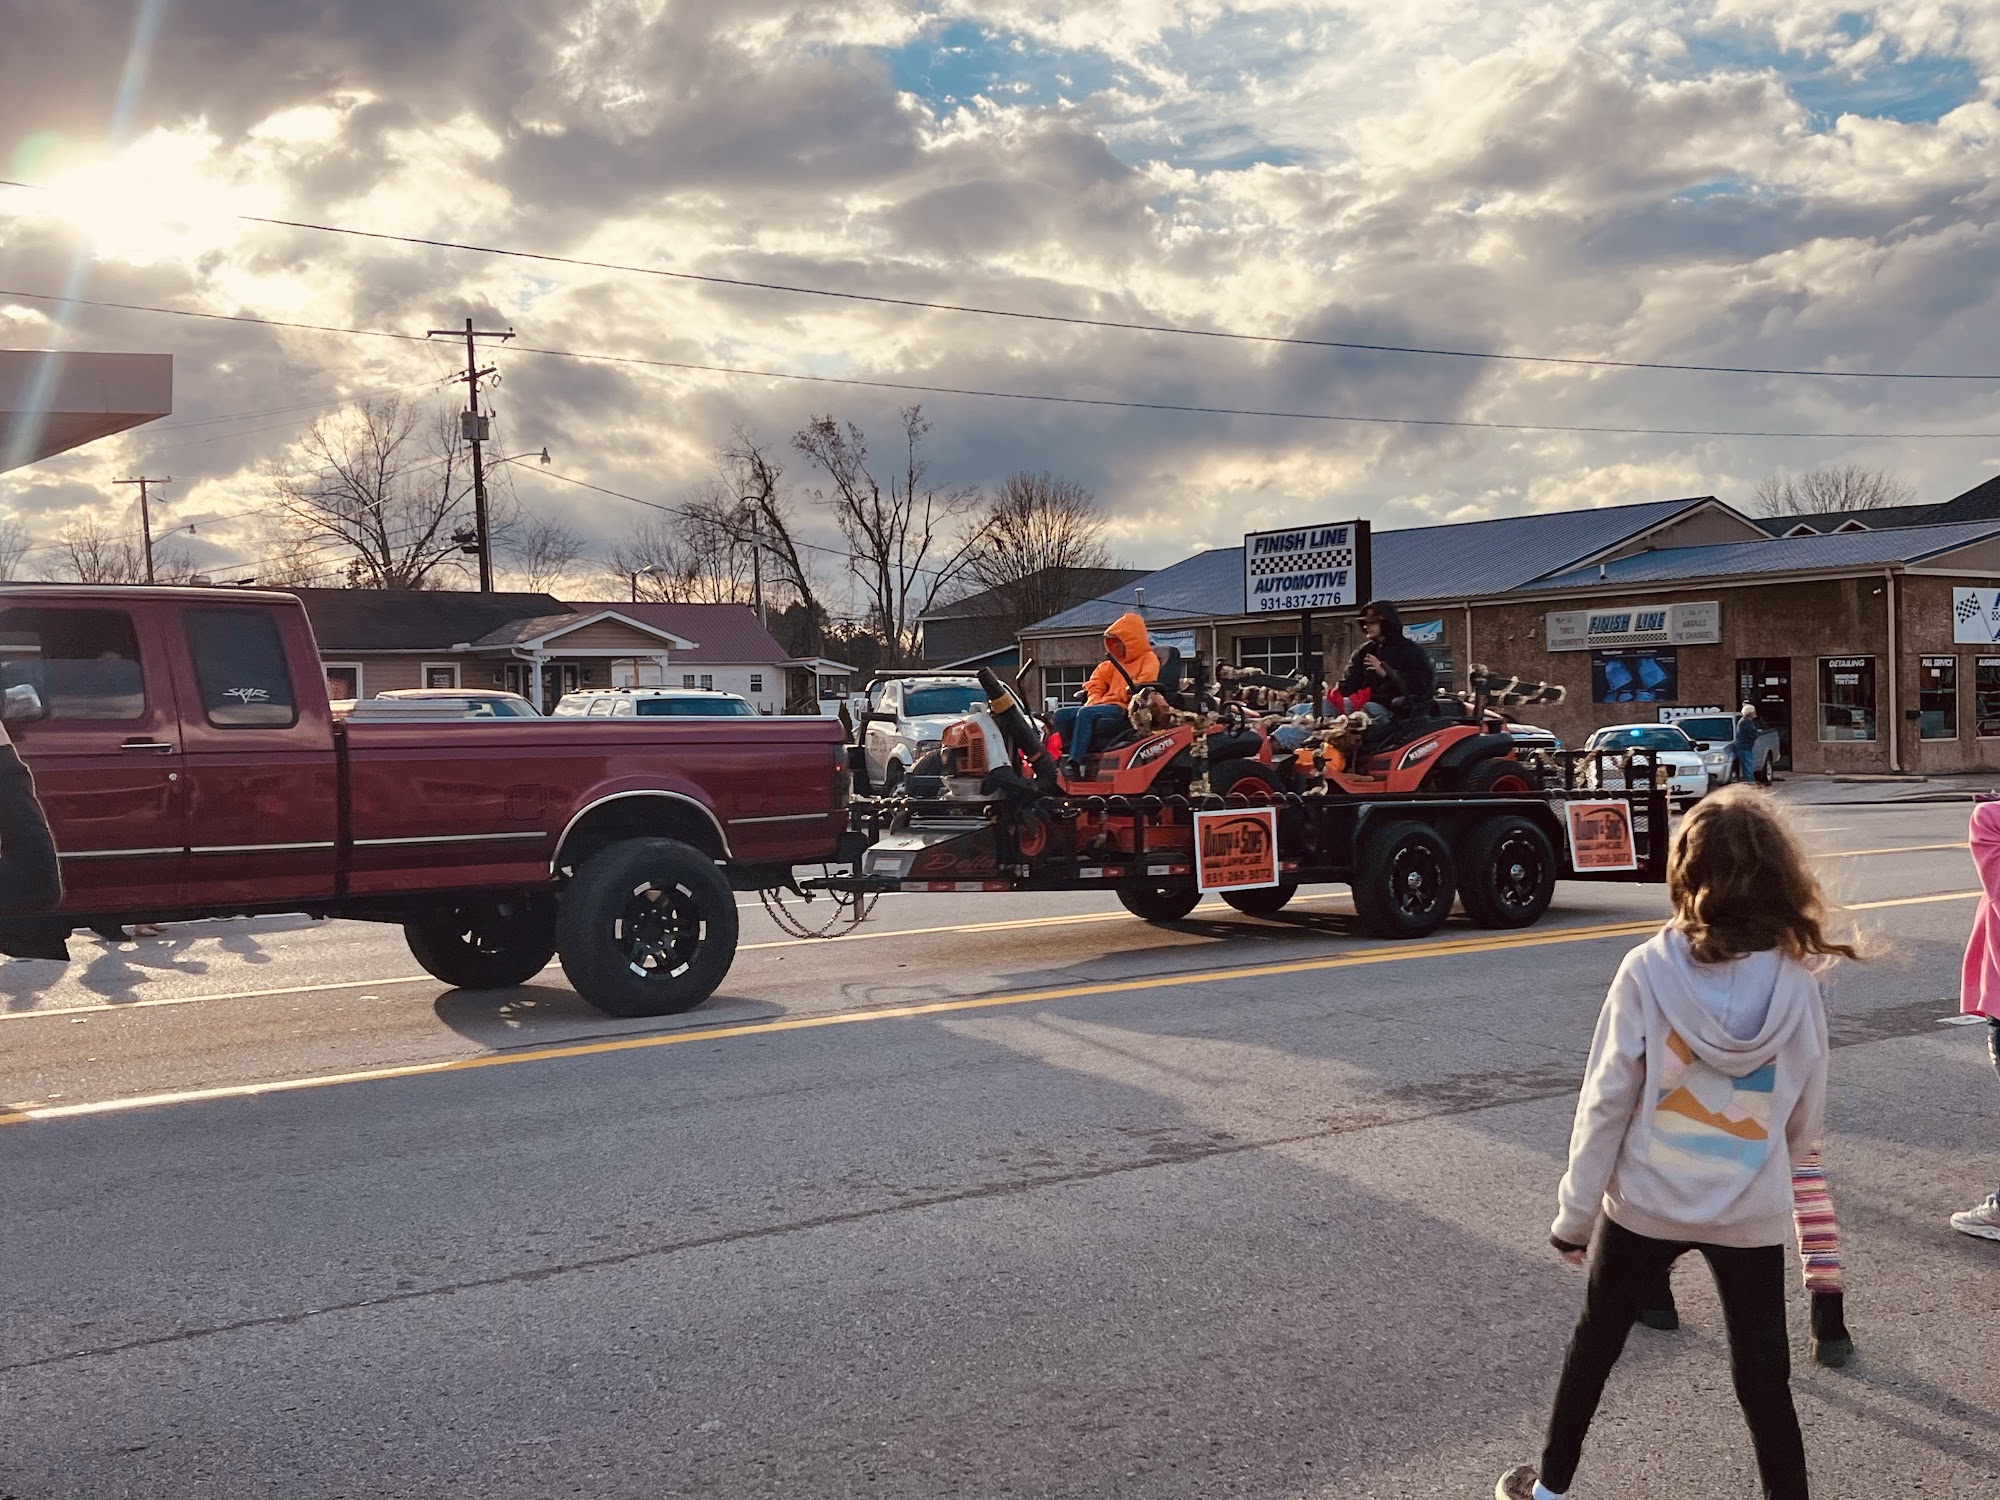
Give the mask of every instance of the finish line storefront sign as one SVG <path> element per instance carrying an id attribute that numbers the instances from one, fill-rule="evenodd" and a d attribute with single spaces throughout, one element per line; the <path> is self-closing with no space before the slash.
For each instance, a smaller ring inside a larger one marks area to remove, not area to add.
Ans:
<path id="1" fill-rule="evenodd" d="M 1612 605 L 1584 611 L 1549 612 L 1546 616 L 1547 649 L 1553 652 L 1608 647 L 1717 644 L 1720 640 L 1720 615 L 1718 602 L 1692 602 L 1636 606 Z"/>
<path id="2" fill-rule="evenodd" d="M 1246 534 L 1244 541 L 1245 612 L 1250 614 L 1354 609 L 1367 600 L 1371 579 L 1369 522 L 1360 520 Z"/>

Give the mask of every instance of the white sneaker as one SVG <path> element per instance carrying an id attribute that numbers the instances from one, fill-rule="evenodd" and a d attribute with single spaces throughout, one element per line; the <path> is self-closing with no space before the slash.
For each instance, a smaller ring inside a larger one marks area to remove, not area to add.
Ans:
<path id="1" fill-rule="evenodd" d="M 1996 1193 L 1977 1207 L 1951 1215 L 1950 1224 L 1953 1229 L 1970 1236 L 2000 1241 L 2000 1193 Z"/>

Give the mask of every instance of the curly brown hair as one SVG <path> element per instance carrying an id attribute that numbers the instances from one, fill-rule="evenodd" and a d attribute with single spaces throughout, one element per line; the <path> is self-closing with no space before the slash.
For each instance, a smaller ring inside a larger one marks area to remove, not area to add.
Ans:
<path id="1" fill-rule="evenodd" d="M 1718 962 L 1776 948 L 1799 960 L 1861 956 L 1855 945 L 1830 938 L 1825 929 L 1827 903 L 1803 849 L 1766 795 L 1736 784 L 1706 797 L 1686 815 L 1672 842 L 1668 864 L 1668 882 L 1677 926 L 1687 935 L 1694 958 L 1702 962 Z"/>

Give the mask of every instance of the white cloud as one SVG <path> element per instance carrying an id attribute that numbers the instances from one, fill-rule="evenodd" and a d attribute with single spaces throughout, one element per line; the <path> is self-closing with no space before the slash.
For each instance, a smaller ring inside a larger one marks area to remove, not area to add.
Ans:
<path id="1" fill-rule="evenodd" d="M 528 344 L 697 363 L 1188 404 L 1591 425 L 1829 429 L 1990 428 L 1988 390 L 1564 369 L 1169 338 L 786 295 L 242 225 L 223 216 L 247 211 L 674 269 L 928 300 L 1368 342 L 1732 364 L 1985 369 L 1995 308 L 1992 145 L 2000 130 L 1990 82 L 1908 121 L 1874 108 L 1880 71 L 1920 57 L 1990 79 L 2000 68 L 2000 24 L 1983 7 L 1818 0 L 1560 6 L 1433 0 L 1391 6 L 1155 0 L 788 4 L 775 0 L 499 0 L 474 14 L 438 0 L 349 0 L 337 24 L 306 34 L 254 0 L 179 0 L 130 144 L 97 169 L 128 188 L 101 196 L 87 296 L 410 332 L 475 315 L 515 326 Z M 1381 525 L 1711 491 L 1740 501 L 1762 472 L 1848 457 L 1897 469 L 1937 499 L 1984 477 L 1992 443 L 1817 444 L 1478 433 L 1039 406 L 930 397 L 939 473 L 984 484 L 1019 466 L 1056 468 L 1099 490 L 1133 561 L 1164 561 L 1286 515 L 1368 513 Z M 501 350 L 503 442 L 553 448 L 564 471 L 654 499 L 682 493 L 739 420 L 778 442 L 816 410 L 885 425 L 897 393 L 571 362 Z M 174 350 L 180 424 L 439 379 L 450 360 L 417 346 L 94 312 L 73 335 L 86 346 Z M 0 486 L 38 530 L 110 499 L 104 480 L 156 456 L 192 476 L 182 496 L 220 518 L 264 502 L 266 468 L 287 462 L 307 412 L 131 435 Z M 89 100 L 102 120 L 124 42 L 110 0 L 79 0 L 7 50 L 0 86 L 15 85 L 24 170 L 47 177 L 92 153 Z M 77 230 L 31 194 L 0 192 L 13 287 L 54 292 L 65 283 Z M 520 476 L 520 495 L 609 541 L 634 509 Z M 263 546 L 254 518 L 202 529 L 252 561 Z M 43 304 L 0 305 L 17 341 L 48 336 Z M 1826 109 L 1830 77 L 1853 80 L 1853 110 Z M 67 94 L 37 78 L 62 66 Z"/>

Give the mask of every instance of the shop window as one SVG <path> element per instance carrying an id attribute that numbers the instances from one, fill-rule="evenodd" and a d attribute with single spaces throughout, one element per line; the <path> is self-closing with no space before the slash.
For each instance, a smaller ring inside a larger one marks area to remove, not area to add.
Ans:
<path id="1" fill-rule="evenodd" d="M 701 674 L 699 684 L 700 689 L 706 691 L 712 691 L 714 688 L 714 678 L 712 674 Z"/>
<path id="2" fill-rule="evenodd" d="M 683 675 L 682 680 L 682 684 L 683 689 L 692 689 L 696 687 L 696 674 L 688 673 Z"/>
<path id="3" fill-rule="evenodd" d="M 1919 737 L 1923 740 L 1954 740 L 1958 738 L 1957 691 L 1957 662 L 1955 657 L 1923 657 L 1920 664 L 1919 693 Z"/>
<path id="4" fill-rule="evenodd" d="M 1980 738 L 2000 738 L 2000 657 L 1977 658 L 1975 681 L 1975 735 Z"/>
<path id="5" fill-rule="evenodd" d="M 750 673 L 749 678 L 748 690 L 752 693 L 762 693 L 764 689 L 763 684 L 763 673 Z"/>
<path id="6" fill-rule="evenodd" d="M 328 695 L 331 700 L 359 700 L 362 695 L 363 669 L 359 663 L 335 664 L 329 663 L 324 666 Z"/>
<path id="7" fill-rule="evenodd" d="M 1044 666 L 1042 670 L 1043 697 L 1060 705 L 1072 704 L 1084 690 L 1091 668 L 1086 666 Z"/>
<path id="8" fill-rule="evenodd" d="M 0 612 L 0 686 L 33 685 L 53 719 L 133 720 L 144 717 L 146 706 L 139 648 L 130 616 L 119 610 L 20 607 Z"/>
<path id="9" fill-rule="evenodd" d="M 290 673 L 276 620 L 264 610 L 190 610 L 184 620 L 206 718 L 211 725 L 224 728 L 289 727 L 297 722 Z"/>
<path id="10" fill-rule="evenodd" d="M 1820 665 L 1819 708 L 1819 737 L 1821 741 L 1874 741 L 1876 737 L 1876 666 L 1874 656 L 1861 657 L 1821 658 Z"/>
<path id="11" fill-rule="evenodd" d="M 1299 635 L 1294 633 L 1286 635 L 1239 637 L 1235 643 L 1237 665 L 1244 668 L 1280 676 L 1295 676 L 1302 670 L 1299 654 Z M 1316 635 L 1311 638 L 1311 651 L 1317 654 L 1322 648 L 1321 637 Z"/>

